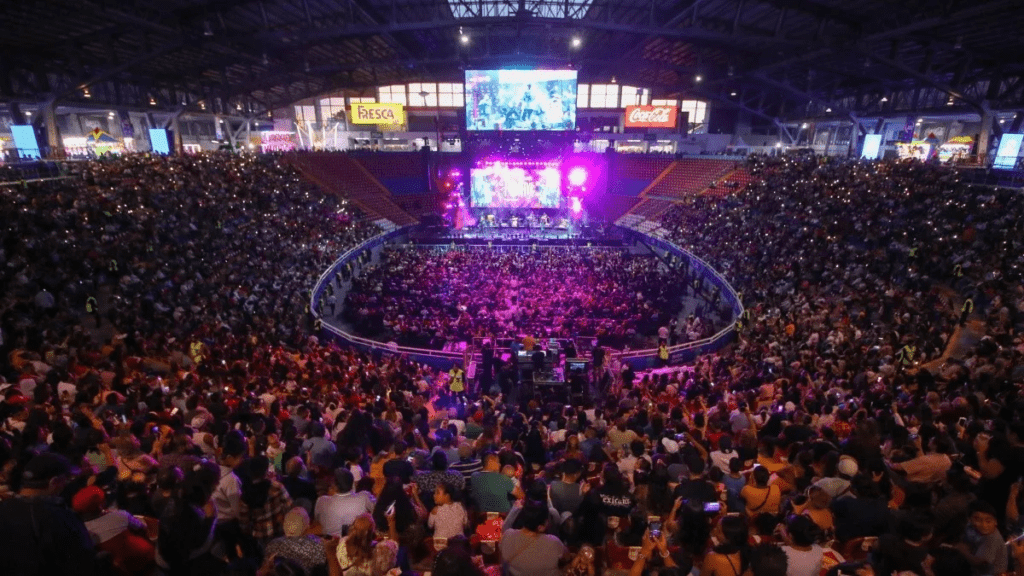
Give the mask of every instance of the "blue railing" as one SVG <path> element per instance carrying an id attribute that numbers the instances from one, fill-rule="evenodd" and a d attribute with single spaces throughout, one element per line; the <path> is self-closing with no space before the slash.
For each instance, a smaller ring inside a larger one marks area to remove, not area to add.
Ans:
<path id="1" fill-rule="evenodd" d="M 720 293 L 729 303 L 733 314 L 728 325 L 713 336 L 700 340 L 676 345 L 669 348 L 669 363 L 675 365 L 691 362 L 701 355 L 715 352 L 735 339 L 735 321 L 743 314 L 743 307 L 736 293 L 727 280 L 705 261 L 687 250 L 667 241 L 641 233 L 630 228 L 620 227 L 627 239 L 638 240 L 663 251 L 668 255 L 690 260 L 691 269 L 700 273 L 704 282 L 720 289 Z M 463 364 L 468 357 L 467 353 L 405 347 L 361 337 L 324 322 L 321 335 L 367 352 L 406 356 L 412 361 L 440 369 L 447 369 L 454 363 Z M 356 261 L 362 254 L 406 233 L 412 226 L 406 226 L 376 236 L 344 253 L 320 276 L 311 293 L 310 308 L 317 318 L 317 305 L 328 284 L 346 266 Z M 659 365 L 658 349 L 653 348 L 617 354 L 622 360 L 638 370 L 649 369 Z"/>

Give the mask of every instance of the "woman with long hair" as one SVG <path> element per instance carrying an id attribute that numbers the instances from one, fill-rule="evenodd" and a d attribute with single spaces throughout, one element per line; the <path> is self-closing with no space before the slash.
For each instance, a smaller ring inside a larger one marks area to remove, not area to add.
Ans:
<path id="1" fill-rule="evenodd" d="M 328 566 L 330 576 L 382 576 L 397 565 L 398 544 L 391 540 L 375 541 L 376 527 L 373 519 L 368 513 L 357 517 L 350 526 L 347 535 L 338 541 L 332 541 L 328 546 Z"/>
<path id="2" fill-rule="evenodd" d="M 749 532 L 746 520 L 740 514 L 728 514 L 721 517 L 713 531 L 713 535 L 718 544 L 712 547 L 705 557 L 704 562 L 700 571 L 700 576 L 739 576 L 745 572 L 747 561 L 746 555 L 748 544 Z"/>

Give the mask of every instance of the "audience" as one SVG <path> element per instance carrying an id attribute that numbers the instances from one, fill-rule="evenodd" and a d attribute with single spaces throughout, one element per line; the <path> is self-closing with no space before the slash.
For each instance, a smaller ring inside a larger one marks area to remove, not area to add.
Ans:
<path id="1" fill-rule="evenodd" d="M 836 573 L 994 574 L 1024 569 L 1019 535 L 1024 431 L 1022 396 L 1024 207 L 1019 191 L 965 186 L 952 169 L 905 162 L 861 162 L 803 156 L 748 159 L 755 181 L 739 192 L 684 202 L 664 215 L 654 232 L 711 262 L 734 284 L 745 306 L 734 344 L 682 366 L 635 371 L 613 349 L 588 378 L 607 382 L 598 396 L 567 406 L 538 394 L 480 395 L 471 375 L 464 395 L 451 398 L 440 373 L 398 354 L 368 354 L 320 340 L 308 315 L 309 287 L 338 255 L 380 232 L 340 200 L 306 185 L 283 157 L 215 155 L 175 158 L 135 156 L 76 164 L 67 178 L 1 188 L 0 279 L 0 526 L 0 574 L 147 574 L 252 574 L 477 574 L 501 564 L 509 574 L 686 574 L 788 576 Z M 331 283 L 333 292 L 352 285 L 342 317 L 368 334 L 439 348 L 477 336 L 594 334 L 612 348 L 658 337 L 680 311 L 682 292 L 701 292 L 687 263 L 672 271 L 657 261 L 607 249 L 513 252 L 387 248 L 380 263 Z M 681 341 L 713 330 L 708 311 L 668 331 Z"/>

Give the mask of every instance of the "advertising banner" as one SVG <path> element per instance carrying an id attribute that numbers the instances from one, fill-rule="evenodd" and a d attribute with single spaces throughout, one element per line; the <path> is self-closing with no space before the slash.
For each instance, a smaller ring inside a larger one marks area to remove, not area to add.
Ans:
<path id="1" fill-rule="evenodd" d="M 354 124 L 400 125 L 405 123 L 404 105 L 396 103 L 352 103 L 351 107 L 350 122 Z"/>
<path id="2" fill-rule="evenodd" d="M 625 119 L 624 126 L 628 128 L 674 128 L 677 126 L 678 110 L 675 106 L 663 106 L 643 105 L 641 106 L 627 106 L 625 110 Z"/>

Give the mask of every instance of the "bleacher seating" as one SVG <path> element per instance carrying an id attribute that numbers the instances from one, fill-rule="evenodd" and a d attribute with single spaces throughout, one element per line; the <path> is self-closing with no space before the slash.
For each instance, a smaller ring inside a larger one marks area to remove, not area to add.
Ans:
<path id="1" fill-rule="evenodd" d="M 618 219 L 624 214 L 628 213 L 641 199 L 637 196 L 628 196 L 609 194 L 594 194 L 589 196 L 587 201 L 590 214 L 598 218 L 606 221 L 613 222 Z"/>
<path id="2" fill-rule="evenodd" d="M 726 175 L 717 181 L 714 188 L 709 188 L 704 191 L 704 195 L 709 195 L 720 198 L 730 195 L 737 194 L 743 190 L 750 182 L 754 180 L 754 176 L 749 173 L 746 168 L 740 167 Z"/>
<path id="3" fill-rule="evenodd" d="M 668 158 L 624 155 L 620 155 L 614 159 L 610 182 L 610 191 L 612 195 L 636 197 L 668 167 L 672 164 L 672 159 Z"/>
<path id="4" fill-rule="evenodd" d="M 422 153 L 416 152 L 357 152 L 348 154 L 358 162 L 375 178 L 379 181 L 396 197 L 417 194 L 423 194 L 428 188 L 424 157 Z"/>
<path id="5" fill-rule="evenodd" d="M 675 198 L 683 198 L 701 193 L 710 186 L 736 167 L 736 162 L 715 159 L 693 158 L 687 158 L 676 161 L 669 171 L 645 192 L 645 196 L 655 196 Z"/>
<path id="6" fill-rule="evenodd" d="M 288 159 L 301 174 L 325 190 L 331 191 L 348 199 L 361 209 L 370 215 L 386 219 L 400 226 L 416 223 L 416 219 L 398 205 L 387 188 L 380 182 L 361 164 L 345 154 L 332 152 L 303 152 L 288 155 Z"/>

